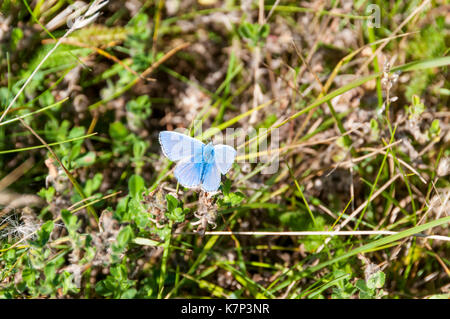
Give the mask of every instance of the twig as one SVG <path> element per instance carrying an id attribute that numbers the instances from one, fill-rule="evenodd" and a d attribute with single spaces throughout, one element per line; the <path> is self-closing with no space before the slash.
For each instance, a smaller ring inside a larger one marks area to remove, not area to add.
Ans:
<path id="1" fill-rule="evenodd" d="M 270 18 L 274 12 L 276 8 L 279 4 L 280 0 L 276 0 L 276 1 L 270 10 L 265 20 L 266 23 Z"/>
<path id="2" fill-rule="evenodd" d="M 6 188 L 17 180 L 27 171 L 31 168 L 32 168 L 34 164 L 34 160 L 32 156 L 24 162 L 7 175 L 0 180 L 0 191 L 4 190 Z"/>

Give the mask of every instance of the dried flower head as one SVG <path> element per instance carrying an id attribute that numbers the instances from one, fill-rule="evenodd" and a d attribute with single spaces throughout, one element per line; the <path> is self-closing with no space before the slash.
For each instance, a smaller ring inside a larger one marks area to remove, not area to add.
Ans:
<path id="1" fill-rule="evenodd" d="M 211 193 L 201 192 L 199 199 L 198 210 L 193 215 L 198 218 L 198 221 L 190 223 L 194 226 L 198 225 L 196 232 L 203 235 L 206 230 L 208 225 L 212 225 L 214 229 L 218 225 L 216 224 L 217 214 L 217 206 L 214 202 Z"/>
<path id="2" fill-rule="evenodd" d="M 67 24 L 71 30 L 75 30 L 80 29 L 88 25 L 92 22 L 98 17 L 100 13 L 98 11 L 107 4 L 110 0 L 95 0 L 88 8 L 86 12 L 81 15 L 80 12 L 84 11 L 84 7 L 76 9 L 75 14 L 76 17 L 72 20 L 72 16 L 69 17 Z"/>

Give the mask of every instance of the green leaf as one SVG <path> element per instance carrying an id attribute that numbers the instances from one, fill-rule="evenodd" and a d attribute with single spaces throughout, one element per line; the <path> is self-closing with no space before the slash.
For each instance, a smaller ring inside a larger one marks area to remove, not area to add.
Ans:
<path id="1" fill-rule="evenodd" d="M 148 146 L 146 142 L 145 141 L 141 141 L 137 140 L 133 145 L 133 154 L 136 160 L 137 159 L 143 157 Z"/>
<path id="2" fill-rule="evenodd" d="M 250 45 L 254 47 L 256 46 L 269 35 L 270 31 L 270 27 L 269 24 L 260 25 L 257 23 L 254 24 L 246 22 L 244 22 L 239 26 L 238 30 L 238 34 L 242 37 L 241 38 L 249 40 Z"/>
<path id="3" fill-rule="evenodd" d="M 122 299 L 130 299 L 134 298 L 137 293 L 137 290 L 133 288 L 127 290 L 119 297 Z"/>
<path id="4" fill-rule="evenodd" d="M 71 129 L 68 136 L 69 139 L 77 138 L 83 136 L 85 133 L 85 128 L 82 126 L 76 126 Z"/>
<path id="5" fill-rule="evenodd" d="M 245 199 L 245 195 L 243 193 L 239 192 L 234 192 L 236 193 L 229 193 L 229 194 L 224 196 L 224 202 L 228 203 L 232 206 L 235 206 L 239 204 Z"/>
<path id="6" fill-rule="evenodd" d="M 38 193 L 38 195 L 45 199 L 47 203 L 50 203 L 52 200 L 55 193 L 56 192 L 54 187 L 52 186 L 51 185 L 48 189 L 44 188 L 41 189 Z"/>
<path id="7" fill-rule="evenodd" d="M 371 289 L 381 288 L 384 286 L 385 280 L 385 274 L 381 271 L 379 271 L 374 274 L 373 274 L 368 278 L 366 283 L 368 288 Z"/>
<path id="8" fill-rule="evenodd" d="M 111 124 L 110 123 L 109 133 L 112 139 L 117 140 L 122 140 L 126 139 L 129 134 L 129 133 L 126 127 L 120 122 L 115 122 Z"/>
<path id="9" fill-rule="evenodd" d="M 268 34 L 269 36 L 270 30 L 270 26 L 269 24 L 265 24 L 263 25 L 262 25 L 259 31 L 259 37 L 263 39 L 267 38 Z"/>
<path id="10" fill-rule="evenodd" d="M 175 222 L 180 222 L 184 221 L 185 217 L 185 213 L 186 214 L 188 210 L 184 210 L 182 206 L 182 202 L 179 202 L 174 196 L 170 195 L 166 195 L 167 206 L 167 210 L 166 215 L 169 219 Z"/>
<path id="11" fill-rule="evenodd" d="M 12 32 L 11 33 L 11 50 L 15 50 L 19 42 L 23 37 L 24 36 L 23 32 L 21 28 L 13 28 Z"/>
<path id="12" fill-rule="evenodd" d="M 120 231 L 116 239 L 116 242 L 113 249 L 114 250 L 118 252 L 122 252 L 128 244 L 133 238 L 134 237 L 134 233 L 130 225 L 129 225 L 120 230 Z"/>
<path id="13" fill-rule="evenodd" d="M 429 137 L 432 138 L 437 138 L 440 134 L 441 130 L 440 126 L 439 121 L 438 119 L 434 119 L 432 123 L 429 130 Z"/>
<path id="14" fill-rule="evenodd" d="M 373 290 L 369 288 L 364 280 L 360 279 L 358 279 L 355 285 L 355 286 L 359 291 L 368 295 L 372 295 L 373 291 Z"/>
<path id="15" fill-rule="evenodd" d="M 134 243 L 145 246 L 160 246 L 161 244 L 160 242 L 146 238 L 138 237 L 133 240 Z"/>
<path id="16" fill-rule="evenodd" d="M 37 238 L 36 240 L 31 242 L 34 246 L 41 247 L 45 246 L 49 239 L 52 231 L 54 227 L 54 223 L 51 219 L 50 221 L 45 222 L 37 233 Z"/>
<path id="17" fill-rule="evenodd" d="M 44 268 L 44 274 L 46 278 L 45 279 L 46 281 L 50 281 L 49 282 L 54 280 L 56 276 L 57 272 L 56 271 L 57 269 L 55 264 L 53 263 L 48 263 Z"/>
<path id="18" fill-rule="evenodd" d="M 173 220 L 175 222 L 183 222 L 185 218 L 184 210 L 180 207 L 176 207 L 178 208 L 175 208 L 172 214 L 171 213 L 169 219 Z"/>
<path id="19" fill-rule="evenodd" d="M 73 282 L 73 275 L 66 271 L 64 271 L 61 276 L 62 276 L 62 280 L 63 294 L 65 295 L 69 293 L 70 292 L 74 293 L 78 293 L 80 289 L 76 287 L 76 286 Z"/>
<path id="20" fill-rule="evenodd" d="M 179 205 L 178 201 L 174 196 L 170 195 L 166 195 L 167 207 L 168 211 L 171 212 Z"/>
<path id="21" fill-rule="evenodd" d="M 72 214 L 71 212 L 65 209 L 64 208 L 61 212 L 61 217 L 64 223 L 65 224 L 70 236 L 73 236 L 76 231 L 78 230 L 81 225 L 81 219 L 79 222 L 77 216 Z"/>
<path id="22" fill-rule="evenodd" d="M 421 102 L 420 97 L 416 95 L 413 95 L 412 99 L 411 114 L 415 116 L 419 116 L 423 113 L 425 109 L 425 105 Z"/>
<path id="23" fill-rule="evenodd" d="M 86 167 L 90 166 L 95 163 L 96 157 L 96 153 L 91 151 L 91 152 L 86 153 L 85 155 L 79 158 L 74 162 L 77 167 Z"/>
<path id="24" fill-rule="evenodd" d="M 378 122 L 374 119 L 371 119 L 370 123 L 371 131 L 371 139 L 375 141 L 379 139 L 380 131 Z"/>
<path id="25" fill-rule="evenodd" d="M 251 39 L 252 35 L 252 31 L 250 29 L 251 24 L 245 22 L 239 26 L 238 31 L 239 34 L 242 38 Z"/>
<path id="26" fill-rule="evenodd" d="M 86 196 L 90 196 L 93 195 L 94 192 L 100 188 L 103 179 L 103 175 L 100 173 L 96 173 L 92 179 L 87 180 L 84 189 Z"/>
<path id="27" fill-rule="evenodd" d="M 135 199 L 141 199 L 142 197 L 142 193 L 145 189 L 145 183 L 142 177 L 138 175 L 132 175 L 129 180 L 128 185 L 130 196 Z"/>

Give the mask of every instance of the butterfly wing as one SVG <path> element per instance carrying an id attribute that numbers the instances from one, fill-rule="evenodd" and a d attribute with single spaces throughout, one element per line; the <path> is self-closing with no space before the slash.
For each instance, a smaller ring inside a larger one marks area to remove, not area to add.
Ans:
<path id="1" fill-rule="evenodd" d="M 201 183 L 202 172 L 204 164 L 202 163 L 195 163 L 191 158 L 184 160 L 180 161 L 176 166 L 174 171 L 174 175 L 180 184 L 185 187 L 190 188 L 197 186 Z"/>
<path id="2" fill-rule="evenodd" d="M 221 174 L 218 167 L 214 161 L 213 162 L 204 164 L 204 170 L 202 178 L 202 183 L 201 188 L 206 192 L 213 192 L 217 191 L 220 185 L 221 179 Z"/>
<path id="3" fill-rule="evenodd" d="M 222 174 L 226 174 L 230 169 L 235 159 L 236 155 L 236 151 L 233 147 L 226 145 L 221 144 L 219 145 L 214 146 L 214 151 L 215 161 L 218 168 Z"/>
<path id="4" fill-rule="evenodd" d="M 162 131 L 159 135 L 159 139 L 164 155 L 172 161 L 176 161 L 188 158 L 194 158 L 193 162 L 198 163 L 202 163 L 202 152 L 204 145 L 201 141 L 183 134 L 177 132 L 167 131 Z"/>

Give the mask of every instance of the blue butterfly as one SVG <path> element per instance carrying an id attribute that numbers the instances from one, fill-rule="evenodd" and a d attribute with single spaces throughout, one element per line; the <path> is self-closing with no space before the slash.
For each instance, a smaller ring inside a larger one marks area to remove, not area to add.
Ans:
<path id="1" fill-rule="evenodd" d="M 221 180 L 221 174 L 226 174 L 230 169 L 235 159 L 236 151 L 233 147 L 226 145 L 214 145 L 210 143 L 206 145 L 200 141 L 196 139 L 180 133 L 169 131 L 162 131 L 159 135 L 159 139 L 164 155 L 174 162 L 178 162 L 174 171 L 174 175 L 180 184 L 187 188 L 191 188 L 199 186 L 206 192 L 214 192 L 218 190 Z"/>

